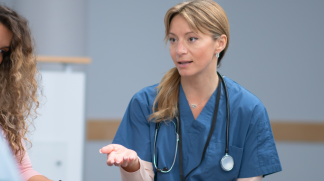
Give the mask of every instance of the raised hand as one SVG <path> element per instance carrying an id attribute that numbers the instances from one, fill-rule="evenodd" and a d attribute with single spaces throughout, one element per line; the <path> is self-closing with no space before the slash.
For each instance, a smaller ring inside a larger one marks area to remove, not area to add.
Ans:
<path id="1" fill-rule="evenodd" d="M 125 171 L 130 172 L 134 172 L 140 169 L 140 164 L 139 159 L 136 152 L 125 147 L 121 145 L 117 144 L 110 144 L 100 149 L 99 152 L 103 154 L 107 154 L 107 165 L 109 166 L 113 166 L 113 165 L 117 166 L 121 166 Z"/>

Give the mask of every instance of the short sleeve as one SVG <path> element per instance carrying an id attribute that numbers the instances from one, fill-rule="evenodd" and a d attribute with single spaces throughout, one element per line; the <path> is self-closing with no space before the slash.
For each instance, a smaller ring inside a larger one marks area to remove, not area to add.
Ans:
<path id="1" fill-rule="evenodd" d="M 118 129 L 113 141 L 113 144 L 119 144 L 125 146 L 126 148 L 134 150 L 142 160 L 146 161 L 151 162 L 151 156 L 150 158 L 151 153 L 150 146 L 150 135 L 148 118 L 150 114 L 150 110 L 146 100 L 144 96 L 142 98 L 137 92 L 132 99 L 129 104 L 125 114 Z"/>
<path id="2" fill-rule="evenodd" d="M 268 115 L 266 110 L 263 105 L 255 108 L 253 115 L 251 119 L 249 127 L 245 141 L 241 166 L 238 178 L 246 178 L 253 177 L 261 175 L 265 176 L 282 170 L 273 135 Z"/>

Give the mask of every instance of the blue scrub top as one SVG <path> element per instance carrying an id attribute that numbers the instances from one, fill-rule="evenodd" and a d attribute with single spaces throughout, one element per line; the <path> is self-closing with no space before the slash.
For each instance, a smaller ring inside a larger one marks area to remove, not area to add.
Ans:
<path id="1" fill-rule="evenodd" d="M 282 170 L 275 144 L 267 112 L 263 104 L 257 97 L 235 82 L 225 76 L 229 96 L 230 114 L 229 147 L 229 154 L 234 158 L 234 168 L 230 171 L 225 171 L 221 168 L 220 163 L 221 158 L 225 155 L 226 139 L 226 97 L 224 93 L 223 83 L 222 88 L 216 126 L 211 139 L 204 158 L 200 166 L 187 177 L 186 181 L 201 180 L 215 180 L 230 181 L 239 178 L 245 178 L 271 174 Z M 143 160 L 153 163 L 153 151 L 154 147 L 155 123 L 147 120 L 152 113 L 153 103 L 157 95 L 156 88 L 158 84 L 143 89 L 134 95 L 130 102 L 113 141 L 114 144 L 120 144 L 137 152 L 138 156 Z M 212 95 L 195 121 L 184 92 L 180 83 L 179 96 L 179 103 L 180 109 L 183 151 L 183 162 L 184 176 L 188 173 L 200 163 L 203 151 L 211 125 L 215 106 L 217 89 Z M 170 122 L 161 124 L 156 145 L 156 158 L 158 168 L 171 167 L 174 157 L 176 145 L 176 141 L 175 126 Z M 155 180 L 162 181 L 177 181 L 180 179 L 179 168 L 179 153 L 177 153 L 176 161 L 172 170 L 168 174 L 157 172 L 153 166 L 155 174 Z"/>

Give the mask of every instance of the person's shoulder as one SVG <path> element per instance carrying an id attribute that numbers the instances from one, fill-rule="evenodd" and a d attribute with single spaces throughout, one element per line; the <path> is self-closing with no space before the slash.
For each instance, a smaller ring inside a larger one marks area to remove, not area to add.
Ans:
<path id="1" fill-rule="evenodd" d="M 253 114 L 256 114 L 261 111 L 265 110 L 265 108 L 261 100 L 255 95 L 239 84 L 231 79 L 227 77 L 223 77 L 226 82 L 228 90 L 229 98 L 231 105 L 232 108 L 241 110 L 243 109 L 245 113 L 249 112 Z"/>
<path id="2" fill-rule="evenodd" d="M 143 104 L 148 105 L 146 106 L 152 107 L 155 99 L 157 95 L 157 86 L 160 84 L 156 83 L 158 84 L 153 84 L 155 85 L 148 86 L 142 89 L 133 95 L 132 101 L 138 101 Z"/>

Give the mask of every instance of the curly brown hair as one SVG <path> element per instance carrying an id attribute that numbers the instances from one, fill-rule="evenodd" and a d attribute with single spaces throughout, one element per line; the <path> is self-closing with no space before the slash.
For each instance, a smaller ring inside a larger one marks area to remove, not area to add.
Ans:
<path id="1" fill-rule="evenodd" d="M 34 45 L 30 30 L 26 19 L 19 15 L 14 11 L 4 6 L 0 6 L 0 23 L 4 25 L 8 30 L 12 32 L 12 36 L 9 51 L 3 55 L 3 59 L 0 65 L 0 124 L 11 147 L 18 160 L 21 162 L 22 158 L 26 151 L 23 146 L 22 139 L 27 140 L 26 135 L 29 125 L 33 125 L 32 121 L 36 118 L 37 114 L 36 110 L 39 106 L 38 93 L 38 87 L 37 85 L 39 76 L 40 76 L 36 67 L 36 60 L 34 54 Z"/>

